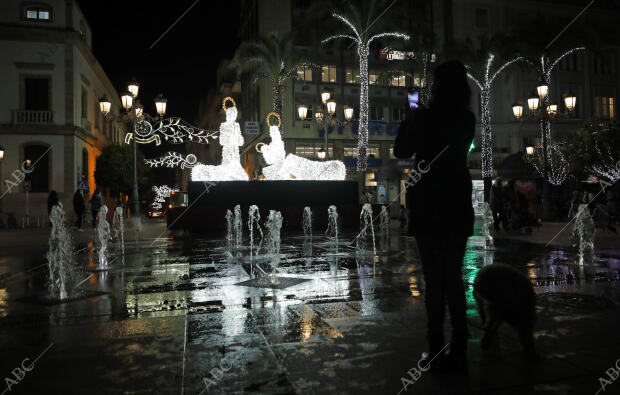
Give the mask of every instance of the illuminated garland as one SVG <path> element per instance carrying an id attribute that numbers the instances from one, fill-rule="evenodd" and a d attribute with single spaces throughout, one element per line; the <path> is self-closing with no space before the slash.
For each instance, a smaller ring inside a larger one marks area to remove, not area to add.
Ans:
<path id="1" fill-rule="evenodd" d="M 346 25 L 351 34 L 345 34 L 333 35 L 322 40 L 322 45 L 333 40 L 343 38 L 353 41 L 357 46 L 357 50 L 359 58 L 360 74 L 360 103 L 358 135 L 357 171 L 365 171 L 367 167 L 367 155 L 368 141 L 369 101 L 368 97 L 369 87 L 368 64 L 369 48 L 372 41 L 384 37 L 389 37 L 409 40 L 409 35 L 403 33 L 391 32 L 384 32 L 368 37 L 365 30 L 360 33 L 356 27 L 345 16 L 332 12 L 332 16 Z"/>
<path id="2" fill-rule="evenodd" d="M 169 151 L 163 156 L 158 158 L 152 159 L 145 159 L 145 163 L 151 167 L 159 167 L 164 166 L 171 168 L 180 165 L 182 169 L 191 168 L 195 166 L 197 162 L 197 157 L 193 154 L 189 154 L 184 158 L 180 153 Z"/>
<path id="3" fill-rule="evenodd" d="M 489 54 L 487 60 L 483 78 L 479 79 L 475 78 L 471 73 L 467 74 L 470 79 L 476 83 L 480 91 L 481 97 L 480 106 L 481 104 L 481 148 L 482 170 L 482 177 L 493 177 L 493 153 L 492 130 L 490 107 L 491 91 L 492 85 L 497 76 L 507 67 L 516 62 L 524 60 L 524 57 L 517 57 L 506 62 L 494 73 L 490 76 L 490 70 L 492 66 L 495 55 Z"/>
<path id="4" fill-rule="evenodd" d="M 547 162 L 548 172 L 547 170 L 548 181 L 552 184 L 558 186 L 562 184 L 566 181 L 568 173 L 568 163 L 561 151 L 559 144 L 551 143 L 547 145 Z M 529 161 L 543 178 L 545 173 L 544 168 L 539 165 L 544 163 L 544 155 L 542 146 L 537 146 L 531 159 Z"/>
<path id="5" fill-rule="evenodd" d="M 166 141 L 177 144 L 192 141 L 204 144 L 209 143 L 209 138 L 216 139 L 217 132 L 210 132 L 206 130 L 198 128 L 187 123 L 179 118 L 168 118 L 157 122 L 157 128 L 153 130 L 153 125 L 147 121 L 143 120 L 137 122 L 134 129 L 135 133 L 126 133 L 125 141 L 128 145 L 133 137 L 137 143 L 143 144 L 147 144 L 155 141 L 157 146 L 161 144 L 161 140 L 160 133 Z"/>
<path id="6" fill-rule="evenodd" d="M 160 186 L 153 186 L 153 190 L 155 193 L 155 197 L 153 202 L 151 205 L 153 209 L 158 210 L 162 208 L 162 205 L 165 201 L 165 199 L 170 197 L 173 192 L 179 192 L 179 190 L 175 188 L 171 188 L 166 185 Z"/>
<path id="7" fill-rule="evenodd" d="M 597 178 L 606 178 L 612 184 L 619 180 L 620 180 L 620 160 L 615 159 L 609 146 L 606 153 L 602 152 L 598 145 L 598 140 L 596 140 L 595 145 L 595 149 L 597 152 L 600 165 L 595 165 L 591 167 L 591 170 Z"/>

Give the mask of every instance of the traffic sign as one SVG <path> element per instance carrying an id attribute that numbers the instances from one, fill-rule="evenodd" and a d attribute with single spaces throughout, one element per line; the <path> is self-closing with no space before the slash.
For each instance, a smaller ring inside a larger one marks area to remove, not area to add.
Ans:
<path id="1" fill-rule="evenodd" d="M 256 121 L 246 121 L 245 124 L 245 133 L 249 135 L 258 135 L 260 132 L 260 123 Z"/>

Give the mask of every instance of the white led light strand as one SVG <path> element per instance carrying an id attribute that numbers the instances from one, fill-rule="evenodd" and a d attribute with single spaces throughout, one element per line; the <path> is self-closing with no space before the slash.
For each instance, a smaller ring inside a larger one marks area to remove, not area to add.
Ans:
<path id="1" fill-rule="evenodd" d="M 490 108 L 491 90 L 493 82 L 500 73 L 509 66 L 524 59 L 523 57 L 516 57 L 506 62 L 491 75 L 490 73 L 495 55 L 491 53 L 488 56 L 484 72 L 483 78 L 478 79 L 470 73 L 467 74 L 470 79 L 475 82 L 480 91 L 481 119 L 481 148 L 482 170 L 482 177 L 493 177 L 493 152 L 492 129 Z"/>
<path id="2" fill-rule="evenodd" d="M 172 168 L 180 165 L 182 169 L 191 168 L 195 166 L 197 162 L 197 157 L 193 154 L 189 154 L 184 158 L 182 154 L 175 152 L 169 151 L 163 156 L 158 158 L 152 159 L 145 159 L 145 163 L 151 167 L 160 167 L 165 166 L 169 168 Z"/>
<path id="3" fill-rule="evenodd" d="M 562 184 L 566 181 L 568 174 L 568 163 L 563 154 L 559 145 L 554 143 L 549 143 L 547 147 L 547 167 L 548 181 L 553 185 L 558 186 Z M 543 147 L 540 146 L 535 149 L 532 160 L 529 161 L 540 175 L 544 177 L 544 169 L 538 165 L 544 163 Z"/>
<path id="4" fill-rule="evenodd" d="M 344 34 L 333 35 L 322 40 L 322 44 L 337 39 L 344 38 L 352 40 L 357 46 L 357 50 L 359 58 L 360 74 L 360 100 L 359 113 L 358 136 L 357 171 L 365 171 L 367 167 L 367 158 L 368 140 L 369 102 L 368 98 L 369 86 L 368 66 L 369 46 L 373 40 L 385 37 L 390 37 L 408 40 L 410 36 L 404 33 L 392 32 L 382 32 L 369 37 L 364 34 L 366 32 L 359 33 L 358 29 L 344 16 L 333 12 L 332 16 L 345 24 L 351 31 L 354 35 Z"/>
<path id="5" fill-rule="evenodd" d="M 233 106 L 226 108 L 226 121 L 221 124 L 219 141 L 222 146 L 222 162 L 218 166 L 198 164 L 193 167 L 191 175 L 192 181 L 248 181 L 249 177 L 241 165 L 239 147 L 243 145 L 244 141 L 239 124 L 236 120 L 237 116 L 237 109 L 232 99 L 228 97 L 224 99 L 224 104 L 229 100 L 233 102 Z"/>
<path id="6" fill-rule="evenodd" d="M 157 128 L 153 130 L 153 125 L 149 122 L 145 120 L 141 120 L 137 122 L 134 129 L 135 133 L 127 133 L 125 141 L 128 144 L 133 137 L 137 143 L 146 144 L 156 141 L 156 145 L 161 145 L 161 140 L 160 133 L 166 141 L 176 144 L 192 141 L 204 144 L 209 143 L 209 139 L 217 139 L 216 132 L 210 132 L 204 129 L 201 129 L 191 125 L 179 118 L 167 118 L 156 123 Z"/>
<path id="7" fill-rule="evenodd" d="M 346 167 L 343 162 L 334 160 L 330 161 L 314 161 L 292 154 L 286 154 L 279 127 L 281 123 L 280 118 L 275 111 L 267 115 L 267 122 L 270 128 L 270 134 L 271 142 L 268 144 L 259 143 L 256 148 L 258 152 L 262 154 L 268 166 L 263 168 L 263 174 L 267 180 L 344 180 L 346 175 Z M 278 121 L 278 125 L 271 125 L 269 120 L 272 115 L 276 117 Z"/>
<path id="8" fill-rule="evenodd" d="M 153 209 L 158 210 L 162 208 L 162 205 L 165 201 L 165 199 L 169 198 L 173 192 L 179 192 L 179 190 L 175 188 L 171 188 L 166 185 L 160 186 L 153 186 L 153 190 L 155 193 L 155 197 L 153 202 L 151 205 Z"/>

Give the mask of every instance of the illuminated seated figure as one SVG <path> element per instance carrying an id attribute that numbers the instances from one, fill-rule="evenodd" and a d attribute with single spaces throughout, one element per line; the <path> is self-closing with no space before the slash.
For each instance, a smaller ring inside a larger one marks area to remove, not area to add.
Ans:
<path id="1" fill-rule="evenodd" d="M 263 174 L 267 180 L 286 180 L 290 179 L 303 180 L 345 180 L 346 168 L 343 162 L 339 161 L 326 161 L 322 162 L 311 160 L 292 154 L 286 155 L 279 128 L 281 121 L 277 113 L 273 112 L 267 115 L 267 122 L 270 128 L 270 133 L 271 141 L 269 144 L 259 143 L 256 147 L 257 151 L 262 154 L 264 159 L 269 166 L 263 167 Z M 270 125 L 270 116 L 276 117 L 278 121 L 278 125 Z"/>
<path id="2" fill-rule="evenodd" d="M 237 116 L 237 109 L 234 100 L 227 96 L 223 101 L 222 105 L 226 114 L 226 121 L 220 125 L 219 142 L 222 147 L 222 160 L 221 164 L 216 166 L 199 164 L 192 168 L 192 181 L 241 181 L 250 179 L 241 164 L 239 149 L 244 143 L 239 124 L 236 120 Z M 231 101 L 233 106 L 226 108 L 226 101 Z"/>

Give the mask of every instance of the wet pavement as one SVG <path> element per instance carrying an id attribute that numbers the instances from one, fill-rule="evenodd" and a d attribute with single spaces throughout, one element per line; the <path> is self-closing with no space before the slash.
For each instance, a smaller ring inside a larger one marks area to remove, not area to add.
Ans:
<path id="1" fill-rule="evenodd" d="M 593 394 L 602 388 L 598 377 L 608 378 L 606 372 L 620 357 L 620 347 L 616 339 L 620 323 L 618 314 L 620 267 L 620 251 L 612 249 L 597 250 L 596 261 L 578 266 L 575 250 L 504 241 L 498 242 L 494 250 L 485 250 L 482 236 L 469 238 L 464 267 L 470 331 L 468 377 L 425 372 L 414 381 L 409 373 L 426 347 L 423 278 L 414 240 L 392 228 L 388 237 L 377 234 L 377 256 L 355 254 L 353 234 L 342 234 L 338 246 L 328 241 L 318 229 L 311 240 L 299 234 L 283 233 L 277 287 L 269 284 L 269 258 L 263 249 L 250 261 L 248 247 L 227 246 L 224 238 L 160 234 L 165 224 L 150 222 L 154 236 L 128 240 L 124 257 L 112 250 L 109 266 L 100 267 L 96 256 L 86 244 L 88 236 L 78 237 L 76 282 L 83 298 L 54 305 L 45 300 L 47 269 L 44 259 L 46 244 L 39 239 L 32 247 L 0 247 L 0 371 L 4 393 L 121 394 L 169 393 L 174 394 L 222 393 L 307 394 L 411 393 L 420 394 L 479 393 L 506 394 Z M 480 267 L 499 262 L 510 264 L 529 276 L 538 295 L 538 319 L 535 329 L 536 345 L 542 358 L 538 364 L 524 361 L 515 332 L 509 327 L 501 327 L 499 348 L 482 354 L 479 345 L 479 319 L 470 289 Z M 606 384 L 604 393 L 620 393 L 620 382 Z"/>

